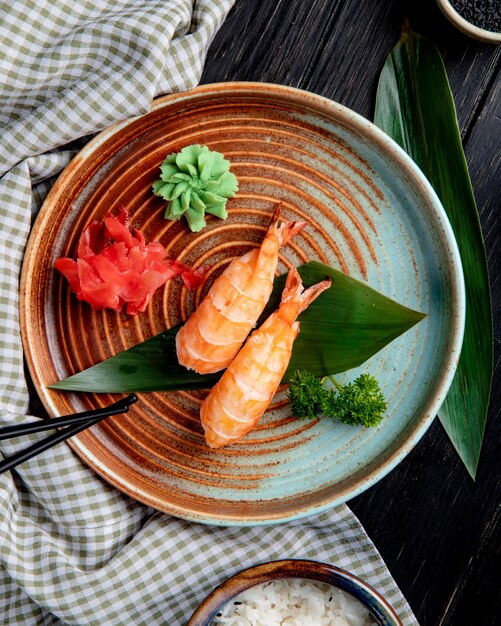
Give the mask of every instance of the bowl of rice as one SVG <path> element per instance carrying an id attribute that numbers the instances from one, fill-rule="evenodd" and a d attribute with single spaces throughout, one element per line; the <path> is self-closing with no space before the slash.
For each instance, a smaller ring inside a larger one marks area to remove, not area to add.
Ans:
<path id="1" fill-rule="evenodd" d="M 186 626 L 402 626 L 400 619 L 388 602 L 373 588 L 361 579 L 346 571 L 326 563 L 294 559 L 269 562 L 247 569 L 226 580 L 209 594 L 192 615 Z"/>

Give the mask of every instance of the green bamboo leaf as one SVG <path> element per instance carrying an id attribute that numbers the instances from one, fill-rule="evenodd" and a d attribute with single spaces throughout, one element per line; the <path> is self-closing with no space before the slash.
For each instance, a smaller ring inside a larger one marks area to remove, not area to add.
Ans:
<path id="1" fill-rule="evenodd" d="M 458 369 L 447 397 L 439 412 L 439 417 L 448 435 L 470 474 L 474 479 L 478 463 L 487 414 L 493 367 L 493 345 L 492 316 L 487 261 L 480 223 L 460 136 L 453 99 L 442 59 L 436 47 L 424 38 L 411 31 L 405 23 L 401 38 L 388 57 L 381 74 L 376 97 L 375 123 L 402 146 L 425 174 L 442 202 L 456 237 L 462 261 L 466 287 L 466 302 L 467 310 L 464 339 Z"/>
<path id="2" fill-rule="evenodd" d="M 283 381 L 288 381 L 297 369 L 308 370 L 320 376 L 342 372 L 360 365 L 383 347 L 421 320 L 425 315 L 409 309 L 386 297 L 363 283 L 321 263 L 311 262 L 297 268 L 306 288 L 328 277 L 332 278 L 332 287 L 326 291 L 300 316 L 301 330 L 295 343 L 290 364 Z M 100 392 L 129 392 L 162 391 L 211 387 L 221 375 L 199 375 L 186 369 L 178 364 L 175 345 L 175 337 L 179 327 L 174 327 L 104 361 L 51 386 L 55 389 Z M 258 325 L 279 305 L 285 281 L 285 275 L 276 279 L 271 297 L 259 321 Z"/>

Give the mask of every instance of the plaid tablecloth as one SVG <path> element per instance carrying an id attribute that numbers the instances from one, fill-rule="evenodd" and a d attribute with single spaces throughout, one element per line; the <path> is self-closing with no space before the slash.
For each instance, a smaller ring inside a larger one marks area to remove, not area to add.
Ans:
<path id="1" fill-rule="evenodd" d="M 210 527 L 186 522 L 149 509 L 116 491 L 83 465 L 65 443 L 10 472 L 0 476 L 0 624 L 100 626 L 158 625 L 181 626 L 213 585 L 245 567 L 276 558 L 309 558 L 339 565 L 364 578 L 388 598 L 408 626 L 417 622 L 365 531 L 346 505 L 299 522 L 265 527 L 236 528 Z M 147 112 L 155 95 L 192 88 L 198 82 L 209 43 L 231 7 L 234 0 L 5 0 L 0 8 L 0 425 L 28 420 L 29 397 L 24 375 L 18 316 L 19 271 L 33 219 L 55 177 L 79 149 L 86 137 L 118 120 Z M 29 443 L 28 439 L 3 441 L 0 449 L 6 457 Z"/>

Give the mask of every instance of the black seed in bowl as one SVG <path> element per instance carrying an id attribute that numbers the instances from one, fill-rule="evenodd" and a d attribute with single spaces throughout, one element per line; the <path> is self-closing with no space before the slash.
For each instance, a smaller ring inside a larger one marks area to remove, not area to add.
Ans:
<path id="1" fill-rule="evenodd" d="M 501 0 L 450 0 L 450 3 L 459 15 L 475 26 L 482 29 L 497 33 L 501 32 Z"/>

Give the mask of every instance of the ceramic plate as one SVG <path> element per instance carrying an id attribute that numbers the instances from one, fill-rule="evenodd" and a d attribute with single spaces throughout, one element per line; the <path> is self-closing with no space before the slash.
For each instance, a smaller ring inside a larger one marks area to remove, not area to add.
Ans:
<path id="1" fill-rule="evenodd" d="M 88 223 L 123 204 L 148 240 L 160 240 L 171 255 L 192 266 L 213 264 L 208 283 L 233 258 L 260 244 L 276 201 L 282 201 L 284 218 L 307 220 L 307 228 L 280 252 L 279 273 L 309 260 L 319 260 L 354 276 L 406 306 L 427 313 L 427 318 L 381 351 L 363 366 L 379 378 L 390 407 L 379 428 L 367 429 L 344 426 L 327 420 L 299 421 L 291 416 L 284 389 L 280 390 L 258 427 L 240 442 L 215 452 L 205 445 L 197 412 L 205 391 L 143 394 L 127 416 L 111 418 L 73 438 L 71 444 L 78 455 L 105 479 L 137 500 L 179 517 L 212 524 L 247 525 L 290 520 L 321 511 L 346 500 L 375 483 L 409 452 L 432 422 L 452 380 L 461 344 L 464 318 L 464 300 L 461 267 L 453 234 L 439 201 L 418 169 L 384 133 L 353 112 L 320 96 L 281 86 L 243 82 L 200 86 L 195 91 L 159 98 L 150 114 L 115 125 L 92 140 L 61 175 L 42 208 L 30 238 L 22 274 L 21 320 L 27 362 L 38 392 L 49 413 L 54 416 L 108 405 L 120 395 L 58 392 L 47 388 L 50 384 L 86 368 L 183 320 L 199 301 L 204 292 L 189 293 L 174 280 L 157 292 L 146 313 L 131 317 L 107 311 L 96 312 L 76 298 L 52 264 L 58 257 L 73 255 L 79 235 Z M 165 156 L 195 142 L 224 153 L 240 183 L 239 194 L 228 202 L 229 217 L 225 222 L 210 216 L 207 228 L 195 235 L 182 223 L 163 220 L 164 202 L 150 191 Z M 343 376 L 351 379 L 359 373 L 355 370 Z"/>

